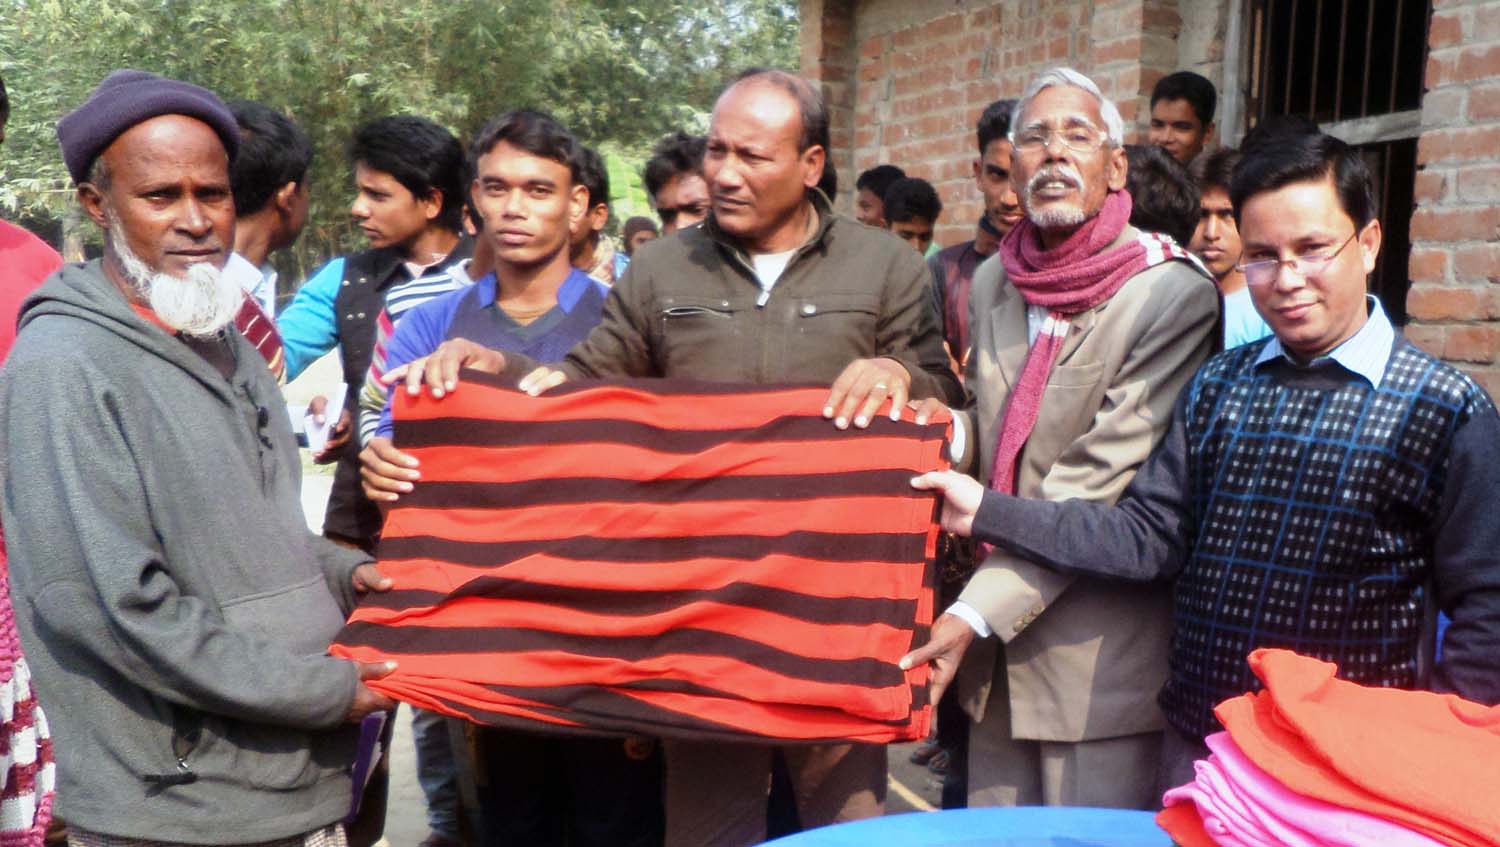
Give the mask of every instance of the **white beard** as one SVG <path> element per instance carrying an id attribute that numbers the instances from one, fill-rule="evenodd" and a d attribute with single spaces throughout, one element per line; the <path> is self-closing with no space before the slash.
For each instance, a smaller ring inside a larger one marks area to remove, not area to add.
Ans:
<path id="1" fill-rule="evenodd" d="M 1041 183 L 1059 178 L 1070 183 L 1081 192 L 1083 184 L 1083 180 L 1080 174 L 1070 166 L 1063 164 L 1047 168 L 1034 174 L 1026 188 L 1026 214 L 1033 224 L 1042 229 L 1061 229 L 1078 227 L 1088 219 L 1080 206 L 1061 206 L 1054 204 L 1046 208 L 1034 210 L 1031 200 L 1033 193 Z"/>
<path id="2" fill-rule="evenodd" d="M 221 269 L 208 262 L 190 264 L 185 275 L 179 278 L 163 272 L 155 272 L 112 233 L 120 228 L 118 222 L 111 221 L 113 228 L 109 237 L 116 256 L 129 282 L 162 322 L 173 329 L 186 335 L 202 338 L 211 337 L 233 321 L 242 305 L 245 294 L 234 281 L 223 274 Z"/>

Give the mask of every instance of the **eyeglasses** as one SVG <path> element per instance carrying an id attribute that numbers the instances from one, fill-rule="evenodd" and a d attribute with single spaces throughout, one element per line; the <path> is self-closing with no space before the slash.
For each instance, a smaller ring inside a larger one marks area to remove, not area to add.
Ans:
<path id="1" fill-rule="evenodd" d="M 1248 285 L 1257 286 L 1269 284 L 1277 279 L 1281 266 L 1289 265 L 1304 279 L 1318 277 L 1326 268 L 1358 235 L 1357 231 L 1331 252 L 1312 253 L 1287 259 L 1267 259 L 1236 265 L 1237 269 L 1242 272 Z"/>
<path id="2" fill-rule="evenodd" d="M 1054 130 L 1041 127 L 1032 127 L 1024 130 L 1015 136 L 1013 142 L 1016 149 L 1024 153 L 1037 153 L 1049 148 L 1053 137 L 1057 137 L 1070 150 L 1079 154 L 1089 154 L 1099 149 L 1108 138 L 1105 134 L 1095 129 L 1084 126 L 1072 126 Z"/>

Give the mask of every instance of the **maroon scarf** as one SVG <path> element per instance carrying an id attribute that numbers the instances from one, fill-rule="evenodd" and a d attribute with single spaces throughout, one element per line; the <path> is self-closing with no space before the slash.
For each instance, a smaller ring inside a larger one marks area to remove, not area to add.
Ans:
<path id="1" fill-rule="evenodd" d="M 1022 219 L 1002 241 L 1000 253 L 1007 277 L 1028 305 L 1048 307 L 1050 315 L 1028 352 L 1019 377 L 1001 414 L 989 487 L 1002 492 L 1015 493 L 1015 461 L 1034 428 L 1049 374 L 1068 331 L 1070 318 L 1107 300 L 1131 277 L 1160 262 L 1187 257 L 1171 239 L 1150 232 L 1112 249 L 1107 249 L 1127 227 L 1133 204 L 1128 191 L 1110 191 L 1100 212 L 1054 249 L 1042 248 L 1039 229 L 1028 219 Z"/>

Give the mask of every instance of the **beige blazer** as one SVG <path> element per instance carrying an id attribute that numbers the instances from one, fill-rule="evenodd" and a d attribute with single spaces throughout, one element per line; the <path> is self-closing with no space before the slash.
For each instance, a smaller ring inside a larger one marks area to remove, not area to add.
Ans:
<path id="1" fill-rule="evenodd" d="M 983 717 L 996 673 L 1006 673 L 1013 738 L 1066 742 L 1117 737 L 1162 728 L 1156 697 L 1165 679 L 1172 612 L 1167 584 L 1133 584 L 1067 576 L 998 550 L 981 565 L 959 598 L 983 615 L 996 636 L 975 641 L 959 671 L 958 692 L 965 710 L 977 721 Z M 1212 279 L 1189 263 L 1173 260 L 1133 276 L 1110 300 L 1075 317 L 1050 375 L 1034 430 L 1018 458 L 1017 491 L 1021 496 L 1058 501 L 1074 498 L 1113 503 L 1165 432 L 1177 396 L 1213 348 L 1220 304 Z M 964 417 L 969 434 L 958 467 L 987 482 L 996 446 L 998 421 L 1029 349 L 1026 304 L 1006 278 L 998 255 L 977 268 L 970 300 L 972 348 L 967 385 L 974 399 Z M 1139 235 L 1129 226 L 1116 244 Z"/>

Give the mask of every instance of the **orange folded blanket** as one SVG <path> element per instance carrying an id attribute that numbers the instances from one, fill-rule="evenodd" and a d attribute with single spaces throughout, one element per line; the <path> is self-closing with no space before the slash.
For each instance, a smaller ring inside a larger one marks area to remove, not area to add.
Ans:
<path id="1" fill-rule="evenodd" d="M 908 409 L 899 423 L 879 415 L 868 430 L 838 430 L 820 415 L 828 388 L 731 386 L 663 381 L 570 385 L 536 399 L 471 374 L 459 389 L 440 401 L 397 391 L 393 403 L 396 445 L 418 457 L 422 478 L 388 515 L 379 554 L 381 568 L 396 583 L 390 592 L 367 595 L 332 648 L 335 655 L 364 661 L 397 660 L 398 670 L 371 687 L 397 699 L 485 724 L 578 733 L 637 733 L 677 738 L 894 741 L 925 737 L 930 720 L 926 667 L 902 672 L 895 663 L 924 636 L 933 618 L 934 499 L 908 485 L 913 475 L 942 467 L 947 418 L 917 426 Z"/>
<path id="2" fill-rule="evenodd" d="M 1250 663 L 1266 690 L 1226 700 L 1215 712 L 1241 750 L 1262 769 L 1296 793 L 1381 817 L 1455 846 L 1500 844 L 1500 707 L 1483 706 L 1453 695 L 1366 687 L 1335 678 L 1336 666 L 1284 650 L 1259 649 L 1251 654 Z"/>

